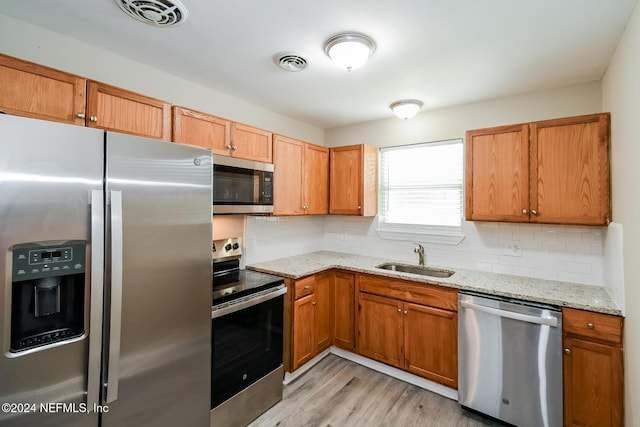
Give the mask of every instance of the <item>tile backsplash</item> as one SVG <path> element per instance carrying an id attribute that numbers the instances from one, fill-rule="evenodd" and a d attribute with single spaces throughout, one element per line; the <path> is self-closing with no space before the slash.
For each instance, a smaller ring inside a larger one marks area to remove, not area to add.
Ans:
<path id="1" fill-rule="evenodd" d="M 430 265 L 469 269 L 593 285 L 602 285 L 604 277 L 603 269 L 604 257 L 603 252 L 606 227 L 569 226 L 476 222 L 464 222 L 463 227 L 464 240 L 455 246 L 417 241 L 425 247 L 426 263 Z M 319 250 L 329 250 L 417 263 L 419 257 L 413 251 L 415 245 L 414 240 L 408 241 L 382 239 L 377 233 L 377 218 L 368 218 L 337 216 L 318 217 L 247 217 L 245 260 L 249 264 Z"/>

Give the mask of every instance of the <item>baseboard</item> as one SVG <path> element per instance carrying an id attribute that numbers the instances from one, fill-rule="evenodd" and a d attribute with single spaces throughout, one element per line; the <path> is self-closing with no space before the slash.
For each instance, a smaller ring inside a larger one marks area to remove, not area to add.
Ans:
<path id="1" fill-rule="evenodd" d="M 457 390 L 453 389 L 393 367 L 342 349 L 332 346 L 319 354 L 294 372 L 285 372 L 283 383 L 287 385 L 305 373 L 330 353 L 337 356 L 398 379 L 453 400 L 458 401 L 458 394 Z"/>
<path id="2" fill-rule="evenodd" d="M 284 378 L 283 380 L 283 384 L 286 385 L 290 383 L 305 373 L 321 360 L 325 357 L 331 353 L 331 347 L 323 351 L 292 373 L 290 372 L 285 372 Z"/>
<path id="3" fill-rule="evenodd" d="M 348 351 L 333 346 L 329 348 L 330 353 L 340 357 L 354 362 L 366 367 L 422 388 L 433 392 L 447 398 L 458 401 L 458 394 L 457 390 L 445 386 L 409 373 Z"/>

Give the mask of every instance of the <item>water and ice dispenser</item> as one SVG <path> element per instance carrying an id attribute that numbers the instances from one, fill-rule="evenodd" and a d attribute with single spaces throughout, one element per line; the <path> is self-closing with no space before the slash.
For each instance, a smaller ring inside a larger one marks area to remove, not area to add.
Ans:
<path id="1" fill-rule="evenodd" d="M 60 244 L 34 243 L 15 245 L 13 251 L 11 321 L 11 336 L 10 351 L 14 353 L 75 338 L 84 335 L 85 273 L 86 251 L 86 241 L 68 241 Z"/>

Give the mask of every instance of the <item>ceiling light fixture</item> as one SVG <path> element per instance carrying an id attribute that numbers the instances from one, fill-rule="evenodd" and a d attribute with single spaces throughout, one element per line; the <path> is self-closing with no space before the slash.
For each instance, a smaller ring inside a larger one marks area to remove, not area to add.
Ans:
<path id="1" fill-rule="evenodd" d="M 403 119 L 408 119 L 413 117 L 416 115 L 423 105 L 422 101 L 414 99 L 407 99 L 394 102 L 395 103 L 390 104 L 390 108 L 398 118 Z"/>
<path id="2" fill-rule="evenodd" d="M 376 48 L 375 42 L 369 37 L 363 34 L 354 32 L 344 32 L 332 36 L 325 42 L 324 49 L 325 53 L 340 67 L 349 71 L 354 70 L 364 65 L 367 60 L 374 52 Z"/>

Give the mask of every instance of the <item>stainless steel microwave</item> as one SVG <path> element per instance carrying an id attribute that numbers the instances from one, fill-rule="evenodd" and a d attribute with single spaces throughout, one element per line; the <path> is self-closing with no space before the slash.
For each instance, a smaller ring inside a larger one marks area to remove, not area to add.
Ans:
<path id="1" fill-rule="evenodd" d="M 213 155 L 213 214 L 257 214 L 273 212 L 273 164 L 253 161 L 224 156 Z"/>

